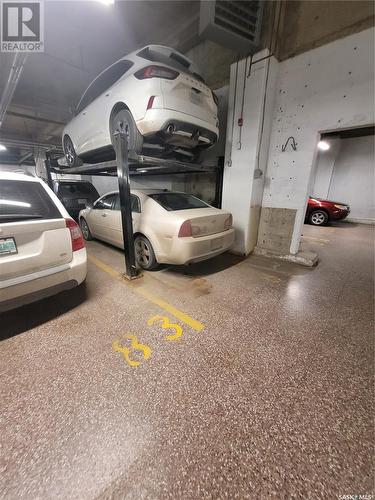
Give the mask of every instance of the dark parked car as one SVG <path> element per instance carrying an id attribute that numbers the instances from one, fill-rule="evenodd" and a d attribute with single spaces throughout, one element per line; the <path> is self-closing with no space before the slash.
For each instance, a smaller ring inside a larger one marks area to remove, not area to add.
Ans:
<path id="1" fill-rule="evenodd" d="M 80 210 L 84 209 L 88 203 L 92 203 L 98 199 L 99 195 L 96 189 L 90 182 L 86 181 L 58 180 L 54 180 L 53 183 L 55 193 L 61 201 L 69 213 L 74 219 L 78 219 L 78 217 Z"/>
<path id="2" fill-rule="evenodd" d="M 337 220 L 341 220 L 346 218 L 350 212 L 350 209 L 349 205 L 343 203 L 325 200 L 318 198 L 312 198 L 310 197 L 308 201 L 307 211 L 306 212 L 305 221 L 318 226 L 324 225 L 331 221 Z"/>

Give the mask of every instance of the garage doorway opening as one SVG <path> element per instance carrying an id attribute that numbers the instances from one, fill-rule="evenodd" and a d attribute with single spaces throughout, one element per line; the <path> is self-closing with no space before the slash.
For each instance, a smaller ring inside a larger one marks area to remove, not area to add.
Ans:
<path id="1" fill-rule="evenodd" d="M 310 194 L 312 198 L 332 201 L 339 205 L 346 205 L 350 207 L 350 212 L 344 220 L 350 222 L 375 224 L 374 179 L 374 126 L 365 127 L 342 130 L 332 132 L 322 133 L 318 145 L 318 150 Z M 328 223 L 335 223 L 334 214 L 328 214 Z"/>

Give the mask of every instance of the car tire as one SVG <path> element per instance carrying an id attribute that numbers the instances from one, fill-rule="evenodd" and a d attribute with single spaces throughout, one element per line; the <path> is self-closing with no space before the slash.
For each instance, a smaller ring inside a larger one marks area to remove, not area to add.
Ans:
<path id="1" fill-rule="evenodd" d="M 322 226 L 327 224 L 328 220 L 328 215 L 325 211 L 321 210 L 314 210 L 309 216 L 309 222 L 313 225 L 318 226 Z"/>
<path id="2" fill-rule="evenodd" d="M 124 131 L 127 136 L 128 140 L 128 147 L 129 151 L 133 151 L 137 154 L 140 154 L 142 152 L 143 142 L 143 136 L 139 131 L 131 114 L 127 109 L 121 109 L 112 116 L 110 127 L 111 142 L 114 148 L 115 146 L 114 134 L 120 129 Z"/>
<path id="3" fill-rule="evenodd" d="M 150 270 L 155 269 L 158 265 L 153 248 L 150 242 L 146 237 L 142 235 L 136 236 L 134 241 L 136 260 L 138 266 L 146 270 Z"/>
<path id="4" fill-rule="evenodd" d="M 72 141 L 70 137 L 67 134 L 64 138 L 63 146 L 66 160 L 67 160 L 68 166 L 71 168 L 81 166 L 83 162 L 82 161 L 77 155 Z"/>
<path id="5" fill-rule="evenodd" d="M 85 219 L 82 217 L 80 220 L 80 226 L 82 233 L 83 236 L 86 241 L 89 241 L 93 239 L 88 225 Z"/>

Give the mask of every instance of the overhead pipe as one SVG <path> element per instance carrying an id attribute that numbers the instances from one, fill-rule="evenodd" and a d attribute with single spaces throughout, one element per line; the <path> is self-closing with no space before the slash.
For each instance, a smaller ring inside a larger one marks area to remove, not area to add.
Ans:
<path id="1" fill-rule="evenodd" d="M 22 52 L 16 52 L 14 56 L 11 69 L 0 101 L 0 128 L 2 126 L 6 112 L 11 102 L 22 72 L 27 56 L 27 54 Z"/>

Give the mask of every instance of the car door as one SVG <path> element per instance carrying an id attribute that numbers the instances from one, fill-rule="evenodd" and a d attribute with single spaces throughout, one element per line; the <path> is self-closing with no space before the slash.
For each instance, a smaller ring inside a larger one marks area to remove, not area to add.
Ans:
<path id="1" fill-rule="evenodd" d="M 112 214 L 111 219 L 110 229 L 111 233 L 111 239 L 113 244 L 122 248 L 124 247 L 123 240 L 122 226 L 121 211 L 120 203 L 119 194 L 117 194 L 114 202 Z M 138 196 L 131 194 L 132 217 L 133 225 L 133 231 L 135 234 L 138 230 L 141 213 L 141 206 L 140 201 Z"/>
<path id="2" fill-rule="evenodd" d="M 97 149 L 106 146 L 110 144 L 110 130 L 109 117 L 114 104 L 118 101 L 117 96 L 113 96 L 113 86 L 130 68 L 134 64 L 130 61 L 122 60 L 117 62 L 104 71 L 97 79 L 95 92 L 97 97 L 89 106 L 87 111 L 90 117 L 91 127 L 91 131 L 92 149 Z M 122 95 L 122 100 L 127 97 Z"/>
<path id="3" fill-rule="evenodd" d="M 104 196 L 95 203 L 88 216 L 88 222 L 90 230 L 93 236 L 94 236 L 105 241 L 111 241 L 109 236 L 110 232 L 108 229 L 108 222 L 110 218 L 112 211 L 112 205 L 114 201 L 116 194 L 112 193 Z"/>
<path id="4" fill-rule="evenodd" d="M 70 123 L 70 134 L 74 144 L 77 153 L 81 154 L 91 150 L 92 148 L 92 124 L 90 120 L 90 105 L 96 96 L 96 80 L 94 80 L 84 93 L 76 108 L 74 120 Z"/>

